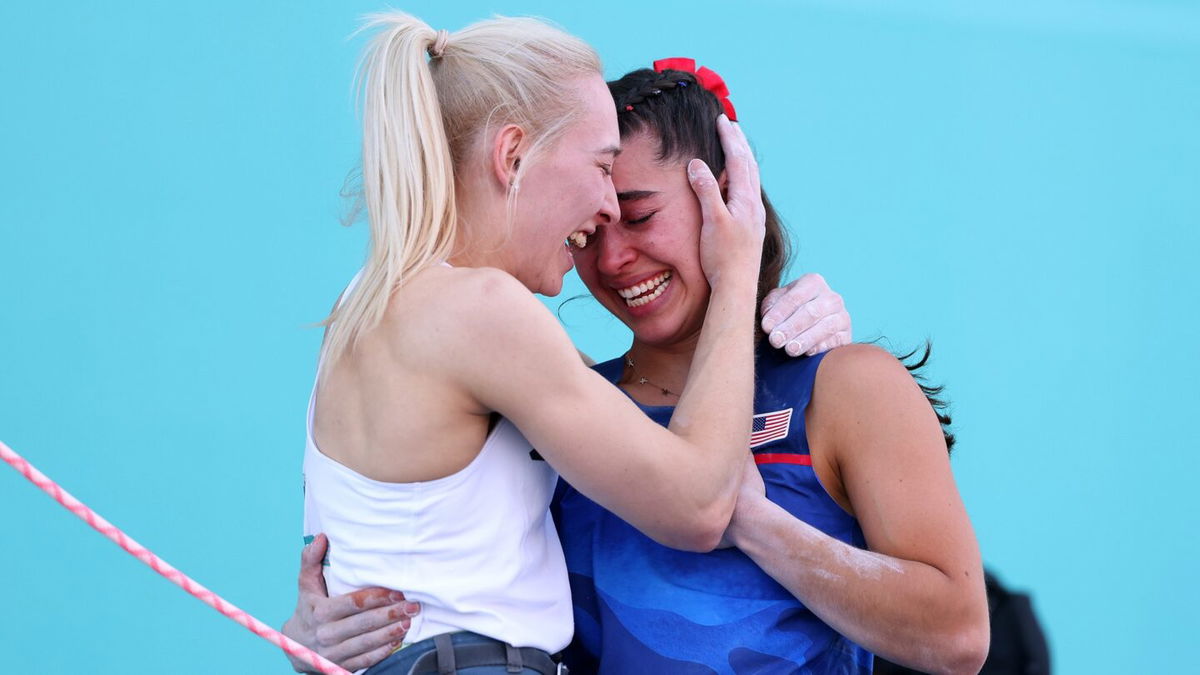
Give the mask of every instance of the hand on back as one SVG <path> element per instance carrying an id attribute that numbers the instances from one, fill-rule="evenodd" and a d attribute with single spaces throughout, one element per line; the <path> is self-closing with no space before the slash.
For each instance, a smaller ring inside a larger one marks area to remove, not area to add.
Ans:
<path id="1" fill-rule="evenodd" d="M 295 612 L 283 627 L 284 634 L 347 670 L 354 671 L 367 668 L 381 661 L 399 647 L 411 625 L 411 620 L 420 610 L 419 604 L 406 601 L 404 593 L 376 587 L 361 589 L 348 594 L 329 598 L 321 568 L 328 544 L 325 535 L 318 535 L 302 552 L 297 606 Z M 307 664 L 289 657 L 296 672 L 312 672 Z"/>

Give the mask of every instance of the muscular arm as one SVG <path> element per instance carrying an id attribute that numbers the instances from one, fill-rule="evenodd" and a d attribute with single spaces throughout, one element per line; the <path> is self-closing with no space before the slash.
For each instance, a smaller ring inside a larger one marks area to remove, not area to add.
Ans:
<path id="1" fill-rule="evenodd" d="M 854 345 L 831 352 L 821 365 L 807 418 L 811 444 L 829 453 L 871 551 L 855 548 L 827 535 L 756 494 L 739 501 L 727 538 L 831 626 L 870 651 L 930 673 L 977 673 L 988 650 L 988 623 L 981 562 L 972 529 L 955 486 L 938 422 L 919 388 L 895 358 L 873 346 Z"/>

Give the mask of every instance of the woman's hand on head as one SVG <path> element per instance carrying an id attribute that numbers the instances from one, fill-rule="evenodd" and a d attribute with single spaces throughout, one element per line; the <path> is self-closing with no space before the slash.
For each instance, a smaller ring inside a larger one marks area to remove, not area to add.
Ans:
<path id="1" fill-rule="evenodd" d="M 780 288 L 772 289 L 763 299 L 761 311 L 761 326 L 773 347 L 784 349 L 789 356 L 813 355 L 849 344 L 852 339 L 851 319 L 841 296 L 832 290 L 820 274 L 808 273 Z"/>
<path id="2" fill-rule="evenodd" d="M 325 535 L 319 535 L 303 549 L 298 583 L 299 592 L 296 610 L 281 631 L 290 638 L 308 647 L 327 659 L 352 672 L 369 667 L 381 661 L 400 646 L 411 625 L 411 618 L 419 612 L 419 604 L 406 601 L 403 593 L 379 587 L 366 588 L 332 598 L 328 596 L 322 569 L 328 543 Z M 296 672 L 313 672 L 308 664 L 288 656 Z"/>
<path id="3" fill-rule="evenodd" d="M 740 128 L 722 115 L 718 118 L 717 126 L 726 158 L 725 173 L 727 177 L 726 198 L 722 197 L 720 185 L 710 168 L 700 159 L 692 159 L 687 166 L 689 182 L 699 201 L 703 219 L 700 252 L 702 266 L 710 284 L 715 286 L 726 271 L 757 276 L 765 230 L 765 208 L 763 204 L 757 163 Z"/>

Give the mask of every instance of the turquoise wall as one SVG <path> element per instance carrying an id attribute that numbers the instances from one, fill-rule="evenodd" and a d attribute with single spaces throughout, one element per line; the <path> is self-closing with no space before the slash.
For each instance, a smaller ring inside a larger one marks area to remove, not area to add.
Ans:
<path id="1" fill-rule="evenodd" d="M 1200 234 L 1200 6 L 1182 2 L 803 2 L 566 4 L 516 1 L 407 4 L 435 27 L 457 28 L 494 12 L 544 15 L 595 44 L 613 76 L 663 56 L 689 55 L 721 72 L 761 158 L 765 182 L 799 244 L 798 270 L 820 270 L 849 302 L 859 340 L 885 335 L 897 348 L 935 340 L 934 376 L 947 384 L 960 441 L 953 464 L 987 560 L 1011 586 L 1032 591 L 1061 673 L 1171 672 L 1194 660 L 1183 648 L 1198 631 L 1196 441 L 1200 288 L 1193 273 Z M 277 626 L 290 614 L 299 548 L 303 422 L 323 315 L 362 257 L 365 229 L 338 227 L 341 181 L 356 161 L 358 133 L 350 82 L 361 39 L 347 39 L 372 2 L 67 3 L 0 5 L 0 437 L 134 537 L 227 598 Z M 4 672 L 290 672 L 276 650 L 167 584 L 7 470 L 1 468 L 0 643 Z M 621 352 L 627 334 L 591 300 L 570 303 L 561 314 L 579 345 L 598 358 Z M 574 275 L 564 297 L 583 291 Z"/>

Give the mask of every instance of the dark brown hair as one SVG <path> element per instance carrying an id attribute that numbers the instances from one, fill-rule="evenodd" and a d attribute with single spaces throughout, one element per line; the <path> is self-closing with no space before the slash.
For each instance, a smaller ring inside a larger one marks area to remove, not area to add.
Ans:
<path id="1" fill-rule="evenodd" d="M 639 133 L 649 133 L 659 140 L 658 161 L 698 158 L 706 162 L 717 177 L 725 168 L 725 158 L 716 129 L 716 119 L 724 111 L 716 96 L 699 84 L 692 73 L 670 69 L 660 72 L 650 69 L 638 69 L 607 83 L 617 108 L 620 135 L 623 140 Z M 790 261 L 791 249 L 781 221 L 764 190 L 762 197 L 766 212 L 766 230 L 761 261 L 758 294 L 759 309 L 766 293 L 780 285 L 782 273 Z M 938 417 L 948 451 L 955 445 L 955 435 L 950 431 L 951 419 L 948 402 L 941 398 L 942 387 L 929 384 L 921 371 L 931 356 L 931 343 L 927 340 L 923 348 L 897 356 L 917 382 Z"/>
<path id="2" fill-rule="evenodd" d="M 716 129 L 716 120 L 723 110 L 716 96 L 702 87 L 691 73 L 675 70 L 655 71 L 651 69 L 638 69 L 607 83 L 617 107 L 620 135 L 622 139 L 645 132 L 659 139 L 658 161 L 700 159 L 706 162 L 718 178 L 725 169 L 725 158 Z M 764 191 L 762 197 L 766 212 L 766 226 L 758 288 L 758 307 L 766 293 L 780 285 L 781 276 L 790 259 L 789 241 L 779 217 Z"/>

